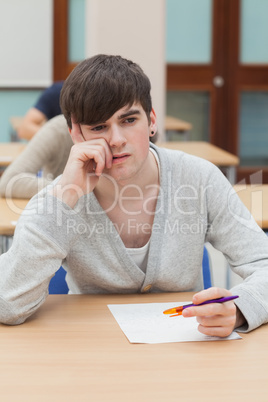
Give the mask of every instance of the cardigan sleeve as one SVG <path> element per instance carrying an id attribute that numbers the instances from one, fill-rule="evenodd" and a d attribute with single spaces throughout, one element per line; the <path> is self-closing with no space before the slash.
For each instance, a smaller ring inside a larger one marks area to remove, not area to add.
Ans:
<path id="1" fill-rule="evenodd" d="M 67 228 L 69 216 L 74 211 L 54 197 L 45 194 L 46 189 L 33 198 L 28 204 L 18 221 L 12 246 L 8 251 L 0 256 L 0 322 L 5 324 L 14 325 L 23 323 L 28 317 L 34 313 L 45 300 L 48 294 L 49 281 L 62 264 L 70 248 L 75 241 L 78 234 L 72 232 L 67 235 Z"/>
<path id="2" fill-rule="evenodd" d="M 250 213 L 241 201 L 233 188 L 228 181 L 218 169 L 214 169 L 210 177 L 210 183 L 207 193 L 207 206 L 209 227 L 206 240 L 212 244 L 215 248 L 223 253 L 231 269 L 243 279 L 243 282 L 231 289 L 232 293 L 240 296 L 236 303 L 246 319 L 247 323 L 243 328 L 240 328 L 241 332 L 249 331 L 268 321 L 268 238 L 254 220 Z"/>
<path id="3" fill-rule="evenodd" d="M 58 165 L 61 164 L 62 168 L 60 173 L 62 173 L 66 161 L 61 154 L 64 148 L 70 143 L 69 149 L 71 147 L 71 143 L 66 122 L 63 116 L 57 116 L 45 124 L 28 143 L 26 148 L 4 172 L 0 180 L 0 197 L 24 198 L 28 199 L 35 195 L 55 178 L 55 173 L 59 173 Z M 37 174 L 42 168 L 47 174 L 43 177 L 38 177 Z M 65 142 L 63 136 L 67 137 Z"/>

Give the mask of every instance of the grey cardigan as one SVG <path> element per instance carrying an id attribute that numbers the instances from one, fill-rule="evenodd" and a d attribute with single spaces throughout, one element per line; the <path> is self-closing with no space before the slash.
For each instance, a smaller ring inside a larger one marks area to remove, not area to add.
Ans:
<path id="1" fill-rule="evenodd" d="M 67 282 L 72 293 L 136 293 L 143 292 L 151 285 L 150 292 L 166 292 L 197 291 L 203 288 L 201 267 L 204 243 L 209 242 L 217 249 L 223 252 L 233 270 L 245 280 L 231 291 L 240 296 L 236 303 L 248 322 L 240 331 L 249 331 L 268 321 L 268 239 L 252 218 L 233 190 L 231 185 L 217 167 L 208 162 L 181 152 L 158 148 L 151 144 L 158 154 L 161 168 L 160 189 L 151 237 L 147 268 L 145 273 L 136 265 L 128 253 L 115 227 L 102 209 L 93 193 L 83 196 L 73 210 L 43 190 L 31 200 L 18 222 L 12 247 L 8 252 L 0 257 L 0 321 L 9 324 L 18 324 L 24 322 L 46 299 L 50 280 L 62 263 L 67 272 Z"/>

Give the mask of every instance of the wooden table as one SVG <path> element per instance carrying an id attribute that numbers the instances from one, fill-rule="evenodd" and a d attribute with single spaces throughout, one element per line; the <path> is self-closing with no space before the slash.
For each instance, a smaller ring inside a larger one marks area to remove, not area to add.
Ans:
<path id="1" fill-rule="evenodd" d="M 170 116 L 166 116 L 165 119 L 165 131 L 169 132 L 170 131 L 175 131 L 176 133 L 183 134 L 183 138 L 188 141 L 190 139 L 189 136 L 189 132 L 192 128 L 192 124 L 189 123 L 183 120 Z"/>
<path id="2" fill-rule="evenodd" d="M 230 182 L 234 185 L 236 176 L 235 169 L 239 164 L 239 159 L 237 156 L 230 153 L 210 143 L 202 141 L 189 141 L 185 142 L 175 141 L 168 142 L 161 142 L 157 143 L 158 146 L 176 150 L 179 150 L 192 155 L 200 157 L 209 161 L 221 168 L 223 168 L 226 170 L 226 174 Z"/>
<path id="3" fill-rule="evenodd" d="M 50 295 L 44 304 L 32 318 L 22 325 L 13 327 L 0 325 L 1 357 L 0 371 L 1 385 L 1 400 L 11 402 L 73 401 L 86 402 L 121 402 L 143 401 L 150 402 L 203 402 L 267 401 L 268 389 L 268 326 L 266 325 L 248 334 L 242 334 L 242 340 L 159 344 L 130 344 L 108 309 L 107 304 L 182 301 L 191 300 L 191 294 L 187 293 L 174 294 L 121 295 Z"/>
<path id="4" fill-rule="evenodd" d="M 256 221 L 263 230 L 268 230 L 268 185 L 263 185 L 235 185 L 234 187 L 239 197 L 251 213 Z"/>
<path id="5" fill-rule="evenodd" d="M 25 143 L 17 142 L 11 142 L 7 143 L 0 143 L 0 167 L 5 167 L 12 163 L 23 150 L 25 149 L 26 145 Z"/>
<path id="6" fill-rule="evenodd" d="M 9 249 L 10 238 L 13 236 L 17 221 L 20 215 L 26 206 L 29 200 L 23 199 L 10 199 L 0 198 L 0 248 L 1 248 L 0 252 L 5 252 Z"/>

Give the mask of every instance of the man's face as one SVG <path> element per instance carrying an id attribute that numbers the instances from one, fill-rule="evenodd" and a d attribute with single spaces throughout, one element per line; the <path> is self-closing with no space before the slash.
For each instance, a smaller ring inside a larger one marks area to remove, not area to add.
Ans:
<path id="1" fill-rule="evenodd" d="M 145 171 L 149 148 L 149 137 L 152 131 L 156 131 L 156 118 L 153 110 L 150 115 L 152 121 L 149 123 L 145 112 L 140 104 L 134 104 L 131 106 L 126 106 L 117 111 L 111 118 L 104 122 L 100 122 L 92 126 L 84 125 L 80 125 L 81 131 L 85 140 L 93 143 L 94 140 L 102 138 L 106 141 L 113 157 L 112 167 L 104 170 L 104 173 L 112 176 L 115 180 L 120 181 L 128 180 Z"/>

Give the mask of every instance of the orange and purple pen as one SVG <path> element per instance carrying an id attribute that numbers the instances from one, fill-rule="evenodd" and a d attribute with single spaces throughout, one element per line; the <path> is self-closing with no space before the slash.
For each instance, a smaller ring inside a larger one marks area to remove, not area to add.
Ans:
<path id="1" fill-rule="evenodd" d="M 222 298 L 213 299 L 205 301 L 199 304 L 190 304 L 184 305 L 177 307 L 172 308 L 164 311 L 163 314 L 174 314 L 169 317 L 172 317 L 182 315 L 182 311 L 186 308 L 190 307 L 194 307 L 212 303 L 223 303 L 228 301 L 233 300 L 239 297 L 239 296 L 235 295 L 237 296 L 220 297 Z"/>

